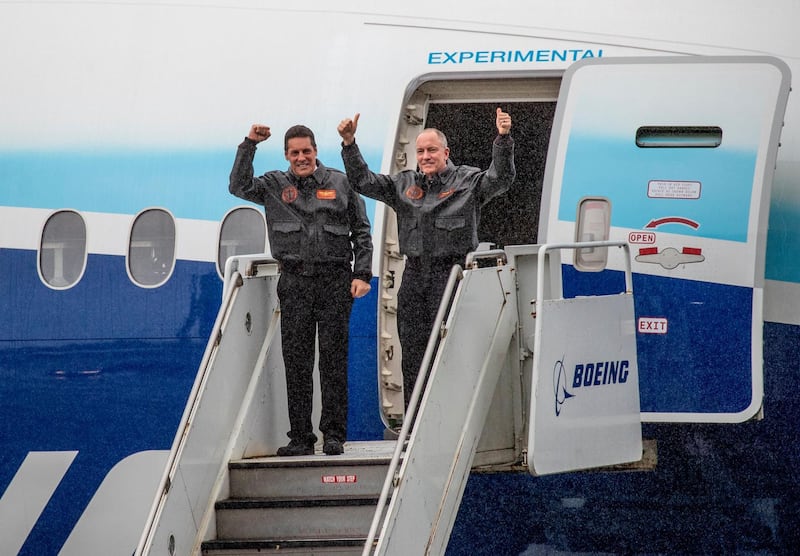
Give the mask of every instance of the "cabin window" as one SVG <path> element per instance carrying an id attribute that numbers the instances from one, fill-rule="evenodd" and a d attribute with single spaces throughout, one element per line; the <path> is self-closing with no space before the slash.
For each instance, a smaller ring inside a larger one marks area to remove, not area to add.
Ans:
<path id="1" fill-rule="evenodd" d="M 61 210 L 51 215 L 47 220 L 42 231 L 38 262 L 40 277 L 46 285 L 55 289 L 66 289 L 71 287 L 79 281 L 85 270 L 87 258 L 86 241 L 86 226 L 82 217 L 76 212 L 69 210 Z"/>
<path id="2" fill-rule="evenodd" d="M 225 216 L 220 227 L 218 246 L 217 268 L 220 276 L 224 276 L 225 263 L 229 257 L 246 254 L 258 254 L 266 251 L 266 228 L 264 216 L 261 211 L 250 207 L 240 207 L 232 210 Z"/>
<path id="3" fill-rule="evenodd" d="M 155 287 L 167 281 L 173 271 L 175 263 L 175 222 L 171 214 L 161 209 L 145 209 L 135 219 L 131 229 L 127 259 L 127 266 L 131 279 L 138 285 L 145 287 Z"/>

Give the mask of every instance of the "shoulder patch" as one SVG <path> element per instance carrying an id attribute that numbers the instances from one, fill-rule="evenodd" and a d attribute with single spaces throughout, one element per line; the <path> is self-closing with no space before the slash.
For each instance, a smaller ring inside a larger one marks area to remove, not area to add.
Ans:
<path id="1" fill-rule="evenodd" d="M 406 189 L 405 194 L 406 197 L 412 200 L 418 200 L 423 198 L 425 194 L 423 189 L 419 185 L 415 184 Z"/>
<path id="2" fill-rule="evenodd" d="M 298 195 L 298 191 L 296 187 L 292 185 L 283 188 L 281 193 L 281 197 L 284 203 L 292 203 L 297 199 Z"/>

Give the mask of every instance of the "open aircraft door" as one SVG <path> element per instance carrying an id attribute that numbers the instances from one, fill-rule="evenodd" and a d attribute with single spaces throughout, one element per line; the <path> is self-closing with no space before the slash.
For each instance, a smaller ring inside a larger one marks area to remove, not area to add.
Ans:
<path id="1" fill-rule="evenodd" d="M 609 240 L 628 241 L 631 249 L 641 411 L 644 422 L 740 422 L 757 416 L 763 399 L 762 330 L 762 297 L 770 189 L 790 82 L 789 68 L 781 61 L 767 57 L 660 57 L 593 59 L 571 65 L 562 81 L 545 173 L 539 242 L 550 243 L 592 240 L 592 223 L 579 223 L 578 208 L 586 199 L 601 199 L 608 203 Z M 625 264 L 619 250 L 608 250 L 606 267 L 580 273 L 581 259 L 565 251 L 561 256 L 563 296 L 569 297 L 610 293 L 616 288 Z"/>

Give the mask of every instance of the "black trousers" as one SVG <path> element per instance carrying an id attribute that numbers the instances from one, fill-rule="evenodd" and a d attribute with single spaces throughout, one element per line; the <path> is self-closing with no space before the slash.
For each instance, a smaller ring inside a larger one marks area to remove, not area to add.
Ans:
<path id="1" fill-rule="evenodd" d="M 453 264 L 463 263 L 463 256 L 451 259 L 430 262 L 414 258 L 407 259 L 398 296 L 397 320 L 399 337 L 402 350 L 402 368 L 405 405 L 407 409 L 413 391 L 431 332 Z"/>
<path id="2" fill-rule="evenodd" d="M 288 395 L 288 410 L 291 430 L 287 433 L 291 439 L 309 443 L 316 441 L 311 420 L 313 393 L 313 372 L 315 356 L 315 334 L 319 340 L 319 366 L 322 406 L 319 428 L 325 438 L 334 438 L 342 442 L 346 441 L 348 405 L 348 353 L 349 321 L 353 300 L 350 293 L 351 275 L 348 269 L 332 268 L 329 273 L 308 276 L 284 271 L 279 278 L 277 289 L 281 310 L 281 339 Z"/>

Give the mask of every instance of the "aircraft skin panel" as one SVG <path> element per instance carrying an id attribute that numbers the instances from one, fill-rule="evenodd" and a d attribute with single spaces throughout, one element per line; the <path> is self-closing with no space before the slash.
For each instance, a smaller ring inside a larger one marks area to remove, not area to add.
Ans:
<path id="1" fill-rule="evenodd" d="M 152 450 L 135 453 L 119 462 L 108 474 L 91 500 L 63 547 L 59 552 L 59 556 L 85 556 L 87 546 L 92 546 L 98 553 L 113 554 L 121 546 L 135 546 L 139 537 L 134 528 L 128 526 L 132 523 L 141 523 L 143 528 L 146 521 L 148 504 L 152 501 L 152 492 L 157 489 L 169 454 L 168 450 Z M 126 501 L 121 512 L 108 512 L 107 508 L 116 505 L 121 499 Z"/>
<path id="2" fill-rule="evenodd" d="M 765 278 L 774 282 L 783 282 L 773 297 L 778 300 L 783 310 L 779 317 L 770 312 L 765 319 L 797 325 L 800 318 L 800 296 L 796 295 L 797 286 L 800 282 L 800 268 L 794 255 L 800 248 L 800 220 L 797 215 L 800 214 L 800 188 L 796 187 L 800 171 L 800 160 L 787 160 L 779 163 L 775 170 L 768 228 L 765 270 Z M 784 129 L 784 135 L 791 133 L 791 129 Z"/>
<path id="3" fill-rule="evenodd" d="M 0 191 L 0 205 L 58 209 L 66 207 L 73 207 L 82 211 L 129 214 L 134 210 L 151 206 L 167 206 L 176 217 L 219 220 L 225 212 L 219 212 L 223 206 L 235 204 L 227 189 L 228 176 L 237 144 L 233 143 L 228 151 L 195 149 L 189 150 L 166 149 L 154 151 L 100 148 L 82 150 L 80 145 L 70 148 L 31 150 L 0 153 L 0 164 L 5 168 L 7 186 Z"/>
<path id="4" fill-rule="evenodd" d="M 3 550 L 10 554 L 15 553 L 22 547 L 27 537 L 39 518 L 42 511 L 77 454 L 74 450 L 61 452 L 28 452 L 18 471 L 0 499 L 0 536 L 3 540 Z"/>

